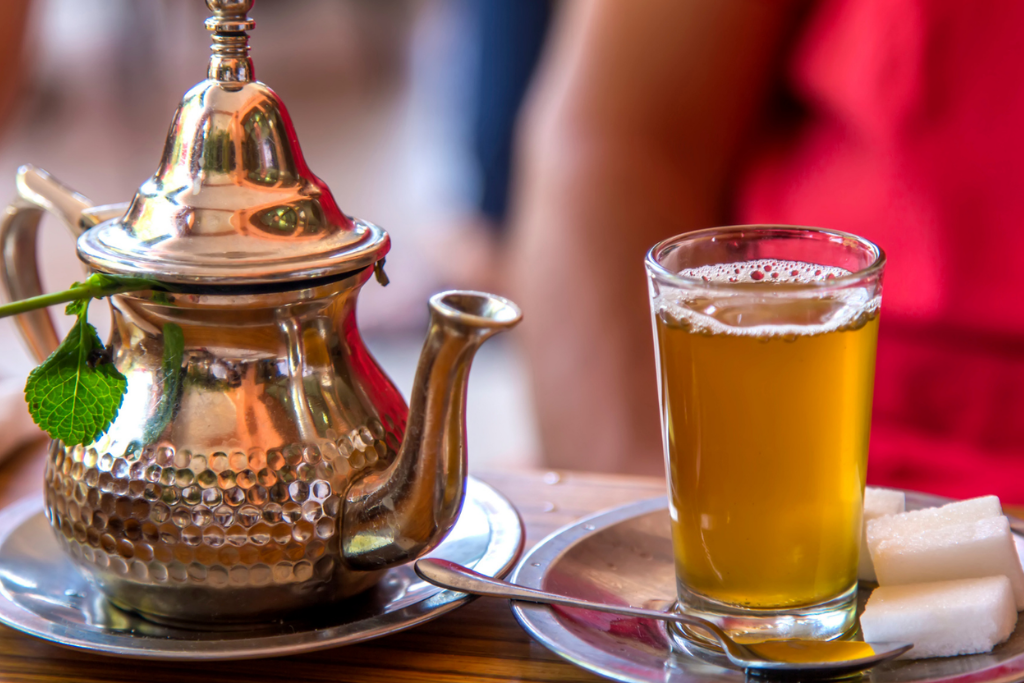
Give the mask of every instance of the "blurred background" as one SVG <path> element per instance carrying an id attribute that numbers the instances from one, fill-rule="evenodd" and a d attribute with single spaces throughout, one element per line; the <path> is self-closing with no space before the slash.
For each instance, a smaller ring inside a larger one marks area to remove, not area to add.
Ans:
<path id="1" fill-rule="evenodd" d="M 887 257 L 867 482 L 962 497 L 997 492 L 1005 502 L 1024 502 L 1024 244 L 1021 160 L 1024 156 L 1023 3 L 1013 0 L 966 3 L 961 0 L 644 0 L 258 0 L 251 43 L 257 77 L 279 92 L 291 113 L 310 167 L 331 187 L 343 211 L 383 226 L 393 237 L 387 289 L 369 283 L 360 298 L 360 326 L 386 371 L 407 394 L 425 327 L 428 295 L 450 285 L 510 295 L 526 312 L 522 326 L 486 345 L 474 367 L 467 414 L 473 468 L 552 467 L 650 474 L 663 473 L 662 443 L 643 257 L 651 245 L 672 235 L 719 224 L 814 225 L 856 233 L 884 247 Z M 168 123 L 184 91 L 205 76 L 209 39 L 202 23 L 207 11 L 200 0 L 0 0 L 0 87 L 0 127 L 0 190 L 13 197 L 15 168 L 30 161 L 98 203 L 127 201 L 157 165 Z M 47 224 L 43 238 L 44 280 L 50 290 L 81 277 L 71 240 L 60 225 Z M 0 373 L 22 375 L 30 364 L 7 321 L 0 321 Z"/>
<path id="2" fill-rule="evenodd" d="M 504 224 L 509 146 L 514 116 L 543 38 L 550 6 L 543 0 L 260 0 L 251 15 L 258 24 L 250 39 L 257 77 L 277 91 L 289 109 L 310 168 L 329 185 L 343 211 L 383 226 L 394 242 L 386 264 L 391 283 L 385 290 L 371 280 L 360 297 L 359 320 L 368 345 L 407 397 L 426 326 L 428 295 L 449 286 L 494 289 L 492 254 Z M 18 68 L 23 77 L 0 129 L 0 193 L 13 198 L 15 169 L 24 162 L 37 165 L 97 204 L 127 201 L 157 166 L 170 119 L 184 91 L 205 77 L 210 38 L 202 23 L 208 13 L 202 2 L 173 0 L 35 0 L 28 4 L 26 40 L 19 60 L 0 65 L 5 71 Z M 473 368 L 467 421 L 473 468 L 518 468 L 537 464 L 537 434 L 522 358 L 514 339 L 504 335 L 484 346 Z M 71 237 L 57 221 L 45 218 L 41 240 L 44 286 L 49 290 L 63 289 L 82 276 Z M 20 377 L 32 367 L 10 320 L 0 320 L 0 373 Z M 104 338 L 108 315 L 103 305 L 93 305 L 92 318 Z"/>

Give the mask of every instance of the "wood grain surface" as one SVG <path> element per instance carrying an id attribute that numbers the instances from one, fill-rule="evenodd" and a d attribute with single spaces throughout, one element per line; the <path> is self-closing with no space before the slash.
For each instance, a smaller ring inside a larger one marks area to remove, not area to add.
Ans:
<path id="1" fill-rule="evenodd" d="M 602 679 L 571 664 L 534 642 L 518 625 L 505 601 L 481 599 L 414 629 L 361 644 L 282 658 L 233 662 L 171 663 L 120 659 L 68 650 L 0 625 L 0 683 L 73 681 L 87 683 L 112 681 L 136 683 L 190 683 L 202 681 L 430 682 L 479 681 L 598 681 Z M 664 494 L 664 483 L 659 479 L 558 472 L 537 471 L 513 473 L 477 473 L 479 477 L 506 495 L 520 511 L 526 526 L 528 548 L 561 526 L 598 510 Z M 42 479 L 41 444 L 32 444 L 0 466 L 0 507 L 40 491 Z"/>

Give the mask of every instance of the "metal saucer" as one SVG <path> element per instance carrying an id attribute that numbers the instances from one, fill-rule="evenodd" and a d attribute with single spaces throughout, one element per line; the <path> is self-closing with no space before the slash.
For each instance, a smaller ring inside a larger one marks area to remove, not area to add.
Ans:
<path id="1" fill-rule="evenodd" d="M 160 625 L 114 607 L 65 557 L 42 513 L 42 499 L 33 498 L 15 504 L 0 512 L 0 621 L 13 628 L 63 646 L 123 657 L 168 660 L 230 660 L 288 655 L 356 643 L 404 630 L 435 618 L 468 602 L 471 596 L 434 587 L 417 578 L 409 565 L 390 570 L 375 588 L 351 600 L 326 607 L 316 615 L 227 630 L 190 630 Z M 524 532 L 517 512 L 505 498 L 489 486 L 470 477 L 462 513 L 450 535 L 430 556 L 457 561 L 489 576 L 503 576 L 522 552 Z"/>
<path id="2" fill-rule="evenodd" d="M 537 544 L 516 567 L 510 580 L 519 585 L 601 602 L 667 610 L 674 600 L 676 591 L 667 499 L 657 498 L 623 506 L 585 518 L 556 532 Z M 524 629 L 546 647 L 577 665 L 611 679 L 639 683 L 708 683 L 717 682 L 740 683 L 746 680 L 743 673 L 722 659 L 695 649 L 686 652 L 674 651 L 662 623 L 566 608 L 512 603 L 513 612 Z M 1024 680 L 1024 618 L 1009 639 L 988 654 L 891 662 L 871 670 L 861 680 L 876 683 L 1009 683 Z M 908 510 L 945 504 L 950 499 L 907 491 Z M 1024 547 L 1024 522 L 1010 517 L 1019 551 Z M 861 609 L 870 591 L 870 587 L 860 590 Z"/>

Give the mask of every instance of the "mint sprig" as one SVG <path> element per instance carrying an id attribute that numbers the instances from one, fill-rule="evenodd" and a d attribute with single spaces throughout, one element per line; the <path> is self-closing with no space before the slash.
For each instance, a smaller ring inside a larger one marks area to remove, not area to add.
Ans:
<path id="1" fill-rule="evenodd" d="M 184 354 L 184 337 L 182 328 L 174 323 L 165 323 L 162 328 L 164 348 L 162 361 L 163 379 L 163 388 L 156 412 L 150 420 L 144 439 L 148 442 L 157 438 L 164 430 L 171 420 L 178 402 L 181 386 L 181 373 Z"/>
<path id="2" fill-rule="evenodd" d="M 119 411 L 127 385 L 126 378 L 116 368 L 108 350 L 100 340 L 95 329 L 86 319 L 90 300 L 115 294 L 146 290 L 168 291 L 168 285 L 151 279 L 95 273 L 81 283 L 74 283 L 70 289 L 0 306 L 0 318 L 60 303 L 67 303 L 66 313 L 77 316 L 76 322 L 55 352 L 29 374 L 25 389 L 25 396 L 33 421 L 54 439 L 59 439 L 69 446 L 91 443 L 107 430 Z M 171 369 L 172 386 L 176 387 L 183 350 L 183 341 L 180 327 L 170 324 L 165 327 L 165 334 L 170 337 L 164 364 Z M 173 369 L 175 359 L 178 365 L 177 372 Z"/>
<path id="3" fill-rule="evenodd" d="M 18 314 L 63 303 L 83 301 L 87 302 L 95 298 L 100 298 L 115 294 L 146 290 L 171 291 L 170 285 L 149 278 L 112 275 L 104 273 L 93 273 L 83 283 L 75 282 L 69 289 L 9 303 L 0 306 L 0 318 Z M 77 314 L 78 309 L 69 307 L 65 310 L 70 314 Z"/>
<path id="4" fill-rule="evenodd" d="M 29 374 L 25 388 L 25 396 L 31 415 L 38 426 L 67 445 L 91 443 L 107 429 L 119 411 L 126 388 L 127 380 L 105 356 L 104 346 L 86 316 L 87 302 L 78 300 L 68 305 L 69 313 L 77 312 L 77 321 L 55 352 Z"/>

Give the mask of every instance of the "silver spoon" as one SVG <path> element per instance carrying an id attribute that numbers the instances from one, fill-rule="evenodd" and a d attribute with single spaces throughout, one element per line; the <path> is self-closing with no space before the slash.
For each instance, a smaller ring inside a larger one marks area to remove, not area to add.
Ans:
<path id="1" fill-rule="evenodd" d="M 905 652 L 914 646 L 909 643 L 855 643 L 843 641 L 778 640 L 765 643 L 745 645 L 736 642 L 715 624 L 700 618 L 684 614 L 602 604 L 527 588 L 490 578 L 453 562 L 437 559 L 421 559 L 414 563 L 415 572 L 423 579 L 442 588 L 478 595 L 543 604 L 553 604 L 650 619 L 672 621 L 700 628 L 712 634 L 721 645 L 725 654 L 732 663 L 751 673 L 834 677 L 868 669 Z M 864 657 L 865 645 L 874 653 Z"/>

